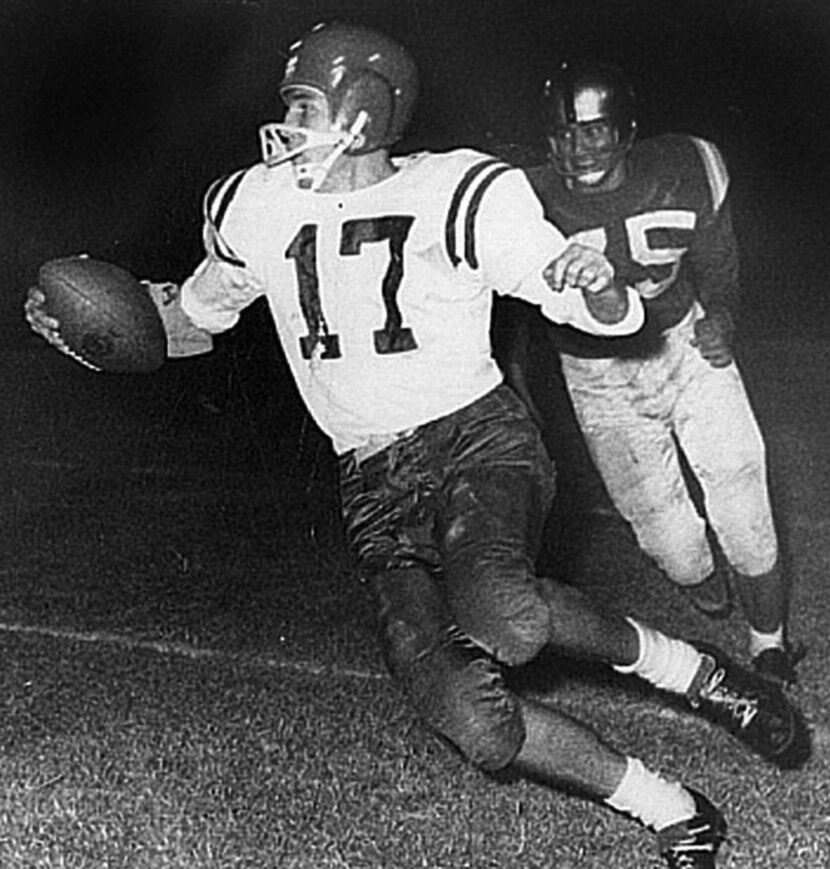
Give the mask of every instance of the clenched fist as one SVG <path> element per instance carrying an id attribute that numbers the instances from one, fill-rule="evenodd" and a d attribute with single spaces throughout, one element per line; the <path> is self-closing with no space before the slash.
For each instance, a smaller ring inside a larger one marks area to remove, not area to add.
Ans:
<path id="1" fill-rule="evenodd" d="M 25 319 L 33 331 L 57 349 L 63 350 L 66 346 L 60 335 L 60 324 L 58 320 L 47 313 L 45 295 L 37 286 L 33 286 L 28 291 L 24 307 Z"/>
<path id="2" fill-rule="evenodd" d="M 732 319 L 726 311 L 713 311 L 694 322 L 694 337 L 691 341 L 692 346 L 697 347 L 703 358 L 716 368 L 725 367 L 731 364 L 733 360 L 733 355 L 731 343 L 733 328 Z"/>
<path id="3" fill-rule="evenodd" d="M 597 249 L 576 243 L 571 243 L 563 253 L 549 264 L 543 273 L 546 281 L 554 291 L 560 292 L 569 287 L 580 289 L 589 293 L 598 293 L 608 288 L 614 279 L 614 268 L 610 261 Z"/>
<path id="4" fill-rule="evenodd" d="M 560 292 L 569 287 L 581 290 L 588 310 L 592 317 L 599 322 L 606 325 L 612 325 L 621 321 L 627 315 L 629 303 L 625 288 L 620 286 L 614 281 L 614 267 L 604 254 L 597 249 L 572 242 L 558 258 L 550 263 L 544 273 L 545 279 L 555 292 Z"/>

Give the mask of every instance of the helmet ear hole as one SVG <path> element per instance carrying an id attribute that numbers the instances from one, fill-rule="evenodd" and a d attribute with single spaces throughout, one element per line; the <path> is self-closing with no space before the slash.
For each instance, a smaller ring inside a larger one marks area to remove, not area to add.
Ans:
<path id="1" fill-rule="evenodd" d="M 341 130 L 350 130 L 362 113 L 370 120 L 362 127 L 363 141 L 356 150 L 352 145 L 350 153 L 364 153 L 390 146 L 401 137 L 411 117 L 418 94 L 418 72 L 413 60 L 400 44 L 381 33 L 359 26 L 332 23 L 316 26 L 291 47 L 281 86 L 282 91 L 294 86 L 308 86 L 321 93 L 328 99 L 332 114 L 332 122 Z"/>
<path id="2" fill-rule="evenodd" d="M 391 143 L 389 135 L 394 108 L 394 96 L 389 82 L 381 75 L 373 71 L 364 71 L 354 81 L 345 85 L 343 98 L 336 111 L 335 126 L 340 129 L 350 130 L 362 110 L 368 117 L 355 144 L 346 151 L 356 155 L 368 152 Z"/>

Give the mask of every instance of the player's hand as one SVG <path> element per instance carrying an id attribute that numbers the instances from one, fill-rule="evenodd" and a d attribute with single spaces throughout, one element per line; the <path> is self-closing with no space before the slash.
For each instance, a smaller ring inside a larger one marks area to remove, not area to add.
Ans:
<path id="1" fill-rule="evenodd" d="M 731 319 L 725 312 L 712 312 L 697 320 L 694 324 L 694 336 L 691 341 L 692 346 L 697 348 L 703 358 L 716 368 L 726 367 L 731 364 L 734 358 L 731 345 L 731 340 L 733 329 Z"/>
<path id="2" fill-rule="evenodd" d="M 66 346 L 60 335 L 60 322 L 46 311 L 46 297 L 38 287 L 33 286 L 28 291 L 24 307 L 25 318 L 31 329 L 54 347 L 65 352 Z"/>
<path id="3" fill-rule="evenodd" d="M 571 243 L 564 252 L 547 266 L 543 273 L 545 279 L 554 292 L 560 292 L 570 287 L 580 289 L 589 293 L 599 293 L 607 289 L 614 281 L 614 267 L 603 253 L 596 249 L 576 243 Z"/>

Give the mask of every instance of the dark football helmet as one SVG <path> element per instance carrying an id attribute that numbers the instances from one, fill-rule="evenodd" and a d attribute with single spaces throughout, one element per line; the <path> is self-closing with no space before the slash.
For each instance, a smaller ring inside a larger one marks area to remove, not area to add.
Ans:
<path id="1" fill-rule="evenodd" d="M 366 154 L 391 145 L 400 138 L 411 117 L 419 90 L 418 73 L 415 64 L 403 47 L 389 37 L 365 27 L 341 24 L 320 24 L 291 47 L 280 90 L 281 96 L 296 88 L 307 88 L 323 95 L 327 101 L 332 122 L 330 133 L 307 134 L 303 129 L 283 124 L 266 124 L 260 130 L 264 161 L 272 166 L 309 149 L 330 143 L 334 153 L 325 160 L 329 167 L 340 153 Z M 286 150 L 287 140 L 303 140 L 303 144 Z"/>
<path id="2" fill-rule="evenodd" d="M 561 174 L 574 178 L 590 177 L 595 184 L 608 174 L 625 157 L 636 136 L 635 96 L 633 88 L 620 70 L 613 66 L 599 63 L 575 67 L 566 63 L 545 83 L 542 115 L 545 133 L 550 141 L 552 163 Z"/>

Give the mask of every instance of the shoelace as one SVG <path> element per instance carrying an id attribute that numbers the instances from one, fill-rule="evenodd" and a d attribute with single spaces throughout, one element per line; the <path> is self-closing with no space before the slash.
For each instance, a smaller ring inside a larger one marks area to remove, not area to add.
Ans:
<path id="1" fill-rule="evenodd" d="M 758 699 L 742 696 L 722 684 L 727 675 L 723 668 L 718 668 L 712 675 L 708 681 L 700 690 L 700 696 L 726 709 L 739 724 L 742 730 L 747 728 L 758 714 Z"/>
<path id="2" fill-rule="evenodd" d="M 662 854 L 669 862 L 671 869 L 697 869 L 698 863 L 696 856 L 701 853 L 708 853 L 713 854 L 715 850 L 715 843 L 710 840 L 699 841 L 697 838 L 711 832 L 711 826 L 706 822 L 702 822 L 698 827 L 689 827 L 687 836 L 672 843 L 663 850 Z"/>

